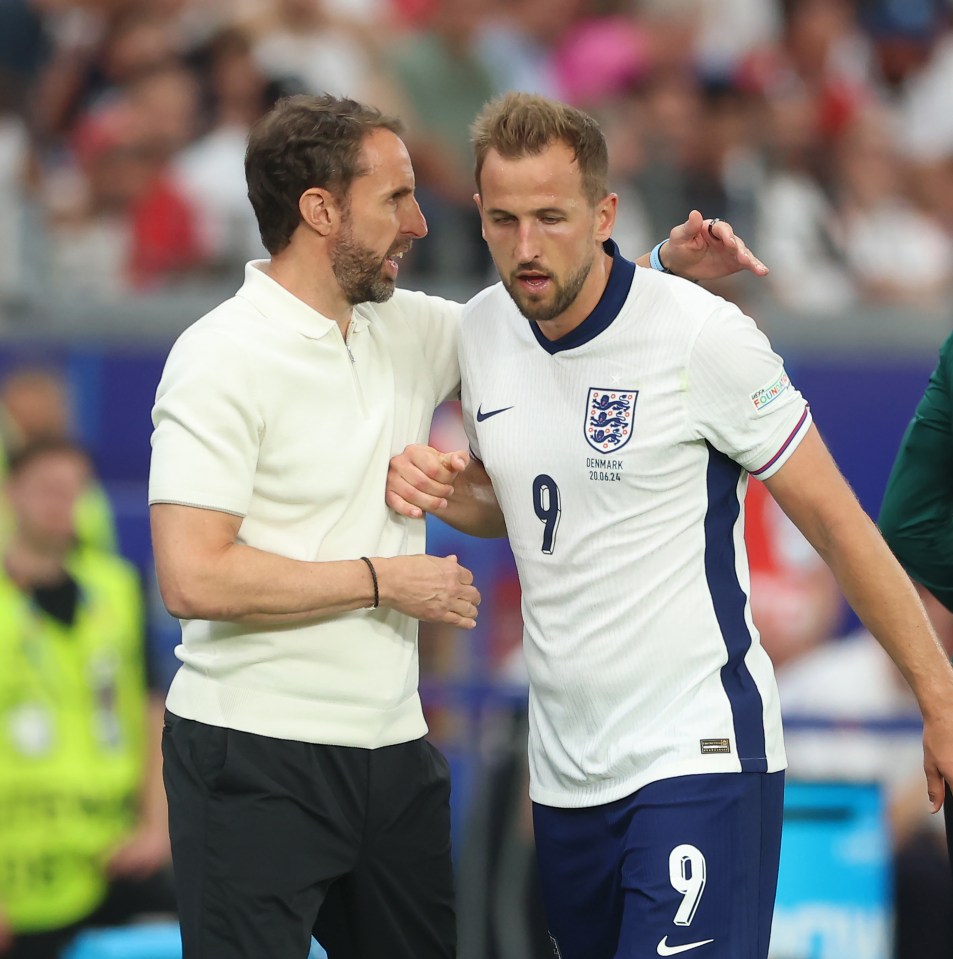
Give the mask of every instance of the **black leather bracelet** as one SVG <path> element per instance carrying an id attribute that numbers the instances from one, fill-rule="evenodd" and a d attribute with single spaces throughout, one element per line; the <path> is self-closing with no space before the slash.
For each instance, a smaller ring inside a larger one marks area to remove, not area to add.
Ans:
<path id="1" fill-rule="evenodd" d="M 378 577 L 374 566 L 369 558 L 365 556 L 359 557 L 367 566 L 370 572 L 372 578 L 374 594 L 373 606 L 366 608 L 378 608 L 380 599 Z"/>

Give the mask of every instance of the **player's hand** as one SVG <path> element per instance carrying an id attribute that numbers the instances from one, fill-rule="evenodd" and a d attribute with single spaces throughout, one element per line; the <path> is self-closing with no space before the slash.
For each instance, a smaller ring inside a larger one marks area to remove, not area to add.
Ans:
<path id="1" fill-rule="evenodd" d="M 672 229 L 667 242 L 661 247 L 660 256 L 665 267 L 678 276 L 697 281 L 717 279 L 745 270 L 763 278 L 768 272 L 768 268 L 750 252 L 742 239 L 735 234 L 729 222 L 719 219 L 703 218 L 699 211 L 693 210 L 689 215 L 688 220 Z"/>
<path id="2" fill-rule="evenodd" d="M 456 476 L 464 470 L 470 461 L 466 450 L 443 453 L 429 446 L 415 444 L 409 446 L 401 453 L 391 459 L 386 484 L 385 501 L 390 508 L 401 515 L 413 518 L 421 518 L 426 512 L 435 513 L 446 508 L 448 499 L 453 494 L 453 484 Z"/>
<path id="3" fill-rule="evenodd" d="M 458 563 L 455 555 L 441 558 L 425 555 L 385 558 L 372 558 L 379 578 L 380 605 L 390 607 L 422 621 L 442 623 L 465 629 L 474 629 L 481 597 L 479 592 L 473 585 L 472 573 Z"/>
<path id="4" fill-rule="evenodd" d="M 924 749 L 924 770 L 926 775 L 929 801 L 933 812 L 938 812 L 942 807 L 944 799 L 946 782 L 953 783 L 953 714 L 949 709 L 945 710 L 933 717 L 924 717 L 923 745 Z"/>
<path id="5" fill-rule="evenodd" d="M 171 857 L 170 842 L 167 826 L 143 826 L 110 856 L 107 865 L 107 874 L 112 878 L 126 878 L 143 879 L 152 875 L 169 862 Z"/>

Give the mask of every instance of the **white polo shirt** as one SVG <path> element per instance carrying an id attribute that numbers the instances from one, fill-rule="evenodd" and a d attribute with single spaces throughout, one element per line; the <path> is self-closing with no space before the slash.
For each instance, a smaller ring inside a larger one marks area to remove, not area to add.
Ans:
<path id="1" fill-rule="evenodd" d="M 457 352 L 460 305 L 422 294 L 398 290 L 387 303 L 355 307 L 346 345 L 337 324 L 304 304 L 263 272 L 267 260 L 247 265 L 245 282 L 237 294 L 183 332 L 168 357 L 154 406 L 149 501 L 221 510 L 242 517 L 239 542 L 296 560 L 321 561 L 423 553 L 424 521 L 402 518 L 385 507 L 384 492 L 389 459 L 410 443 L 426 442 L 435 406 L 459 391 Z M 284 739 L 371 748 L 415 739 L 427 732 L 418 696 L 416 621 L 391 609 L 358 610 L 302 625 L 274 627 L 194 620 L 182 622 L 183 638 L 175 653 L 182 663 L 168 694 L 168 709 L 185 718 Z"/>

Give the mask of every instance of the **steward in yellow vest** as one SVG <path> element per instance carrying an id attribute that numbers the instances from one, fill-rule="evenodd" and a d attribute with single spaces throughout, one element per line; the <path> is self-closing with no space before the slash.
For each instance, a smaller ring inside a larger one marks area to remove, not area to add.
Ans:
<path id="1" fill-rule="evenodd" d="M 153 872 L 168 858 L 164 808 L 154 759 L 158 744 L 147 740 L 158 731 L 149 727 L 150 699 L 145 680 L 142 596 L 136 569 L 116 555 L 75 546 L 75 502 L 89 480 L 89 462 L 82 451 L 67 442 L 51 441 L 23 449 L 11 460 L 7 494 L 16 520 L 13 535 L 5 547 L 0 577 L 0 956 L 5 936 L 15 947 L 18 939 L 72 927 L 89 917 L 104 902 L 114 877 Z"/>

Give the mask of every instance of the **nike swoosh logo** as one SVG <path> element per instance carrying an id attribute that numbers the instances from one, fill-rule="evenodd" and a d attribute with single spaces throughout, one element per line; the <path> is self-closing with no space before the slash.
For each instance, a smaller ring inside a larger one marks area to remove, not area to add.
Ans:
<path id="1" fill-rule="evenodd" d="M 476 417 L 477 422 L 482 422 L 487 419 L 498 414 L 509 410 L 513 408 L 513 406 L 498 409 L 485 412 L 482 411 L 482 403 L 477 412 Z"/>
<path id="2" fill-rule="evenodd" d="M 677 955 L 697 948 L 715 941 L 711 939 L 677 946 L 669 946 L 667 943 L 667 935 L 659 943 L 657 949 L 658 955 L 663 957 Z"/>

